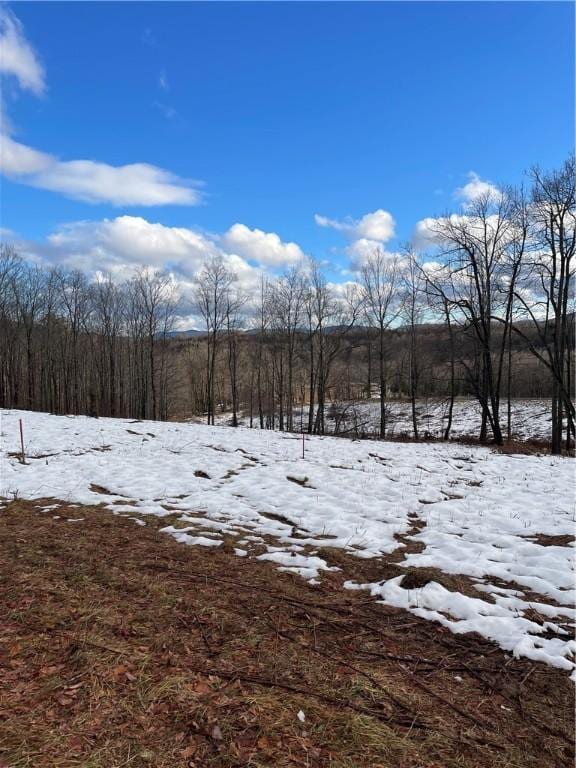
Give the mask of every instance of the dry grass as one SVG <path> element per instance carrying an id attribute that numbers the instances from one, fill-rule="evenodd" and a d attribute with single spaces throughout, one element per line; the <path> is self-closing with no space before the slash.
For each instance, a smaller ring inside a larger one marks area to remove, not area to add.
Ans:
<path id="1" fill-rule="evenodd" d="M 330 573 L 320 586 L 311 586 L 264 563 L 235 557 L 228 546 L 217 550 L 182 546 L 150 525 L 145 527 L 96 507 L 66 506 L 43 512 L 41 503 L 15 501 L 0 512 L 0 765 L 12 768 L 173 768 L 327 766 L 342 768 L 554 768 L 571 765 L 573 688 L 565 674 L 542 665 L 509 659 L 491 644 L 474 636 L 460 637 L 404 612 L 377 605 L 363 593 L 342 591 L 341 580 L 350 573 Z M 305 723 L 297 719 L 299 709 L 306 713 Z"/>

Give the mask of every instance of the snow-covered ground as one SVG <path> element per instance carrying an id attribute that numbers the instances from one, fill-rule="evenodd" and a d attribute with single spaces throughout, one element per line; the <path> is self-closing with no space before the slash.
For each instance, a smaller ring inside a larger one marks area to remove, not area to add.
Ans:
<path id="1" fill-rule="evenodd" d="M 21 411 L 4 411 L 1 417 L 2 455 L 0 467 L 0 498 L 51 498 L 84 504 L 104 504 L 113 511 L 140 520 L 146 515 L 173 516 L 163 530 L 185 544 L 220 546 L 224 535 L 232 535 L 238 556 L 257 556 L 315 582 L 329 567 L 323 547 L 340 548 L 360 558 L 372 558 L 406 548 L 397 533 L 421 545 L 421 551 L 406 555 L 402 565 L 438 568 L 447 573 L 465 575 L 476 585 L 477 598 L 452 591 L 433 581 L 418 589 L 403 589 L 402 576 L 369 585 L 347 583 L 350 588 L 369 589 L 378 599 L 441 623 L 457 633 L 474 631 L 497 642 L 505 650 L 569 670 L 574 670 L 574 545 L 545 537 L 574 536 L 574 463 L 572 459 L 544 456 L 502 455 L 485 448 L 472 448 L 454 444 L 414 444 L 350 441 L 327 437 L 306 438 L 304 459 L 300 436 L 266 431 L 185 424 L 55 416 Z M 23 419 L 27 464 L 19 463 L 19 418 Z"/>
<path id="2" fill-rule="evenodd" d="M 380 416 L 380 400 L 373 399 L 369 401 L 343 401 L 326 405 L 326 432 L 334 432 L 338 423 L 338 431 L 353 433 L 357 427 L 359 433 L 378 435 Z M 521 440 L 549 440 L 551 433 L 551 407 L 549 399 L 518 399 L 512 401 L 511 410 L 512 435 Z M 429 399 L 417 401 L 417 422 L 420 435 L 438 438 L 443 437 L 448 417 L 448 404 L 446 400 Z M 477 437 L 480 429 L 481 419 L 481 409 L 476 399 L 459 399 L 454 402 L 451 438 Z M 391 400 L 386 403 L 387 413 L 387 435 L 393 437 L 413 434 L 411 403 Z M 301 425 L 307 426 L 308 413 L 306 407 L 294 409 L 294 427 L 300 431 Z M 504 400 L 501 405 L 501 425 L 505 433 L 507 428 L 507 404 Z M 231 419 L 230 414 L 224 413 L 217 417 L 220 424 L 228 424 Z M 249 419 L 243 415 L 240 419 L 241 424 L 248 425 Z M 254 418 L 254 426 L 258 426 L 258 420 Z"/>
<path id="3" fill-rule="evenodd" d="M 551 432 L 551 407 L 549 401 L 532 399 L 530 400 L 514 400 L 511 405 L 511 429 L 513 436 L 522 440 L 531 439 L 549 440 Z M 417 421 L 420 434 L 439 438 L 443 437 L 448 417 L 448 401 L 431 399 L 417 401 Z M 481 419 L 481 409 L 476 399 L 459 399 L 454 402 L 451 432 L 452 437 L 477 437 L 480 429 Z M 348 404 L 344 403 L 336 407 L 336 411 L 343 409 L 347 418 L 341 429 L 353 426 L 355 418 L 369 432 L 377 433 L 379 429 L 380 409 L 380 402 L 374 400 L 356 403 L 347 408 Z M 413 435 L 411 403 L 390 401 L 387 405 L 387 431 L 391 435 Z M 500 415 L 502 428 L 506 433 L 507 417 L 507 403 L 502 401 Z"/>

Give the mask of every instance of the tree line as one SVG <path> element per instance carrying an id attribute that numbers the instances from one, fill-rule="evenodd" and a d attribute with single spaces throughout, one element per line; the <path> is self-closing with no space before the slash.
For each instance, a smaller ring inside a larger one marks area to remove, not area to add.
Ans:
<path id="1" fill-rule="evenodd" d="M 169 414 L 168 382 L 169 372 L 167 352 L 177 299 L 176 287 L 168 276 L 143 267 L 127 282 L 117 285 L 108 275 L 91 281 L 80 271 L 65 271 L 56 267 L 46 268 L 25 262 L 10 245 L 0 247 L 0 403 L 5 407 L 15 407 L 52 412 L 157 419 L 167 419 Z"/>
<path id="2" fill-rule="evenodd" d="M 233 426 L 245 412 L 251 426 L 324 434 L 343 400 L 378 398 L 380 438 L 388 435 L 389 398 L 404 397 L 410 404 L 414 439 L 422 437 L 417 404 L 423 396 L 443 397 L 446 404 L 445 438 L 449 439 L 455 398 L 463 394 L 475 397 L 482 411 L 479 440 L 501 443 L 513 436 L 511 403 L 523 376 L 521 366 L 528 366 L 546 381 L 546 393 L 551 396 L 552 452 L 573 448 L 575 429 L 573 378 L 576 169 L 572 157 L 558 170 L 546 173 L 533 168 L 528 189 L 489 189 L 472 200 L 462 212 L 429 220 L 426 253 L 407 244 L 395 255 L 377 248 L 365 258 L 354 280 L 342 285 L 330 284 L 318 262 L 308 261 L 271 280 L 263 278 L 256 296 L 246 294 L 222 256 L 207 260 L 195 278 L 193 301 L 204 332 L 193 339 L 174 338 L 171 333 L 178 311 L 178 291 L 169 275 L 144 267 L 122 285 L 103 275 L 89 281 L 84 274 L 28 264 L 7 244 L 0 251 L 0 401 L 3 406 L 108 416 L 162 419 L 183 415 L 178 393 L 185 387 L 189 413 L 202 414 L 212 425 L 221 411 L 230 411 Z M 442 355 L 434 351 L 432 341 L 442 328 Z"/>

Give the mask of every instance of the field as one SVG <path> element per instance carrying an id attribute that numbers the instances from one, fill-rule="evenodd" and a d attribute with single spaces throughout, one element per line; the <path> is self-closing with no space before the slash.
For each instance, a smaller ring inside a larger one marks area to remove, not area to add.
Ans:
<path id="1" fill-rule="evenodd" d="M 0 706 L 0 758 L 11 766 L 212 766 L 558 766 L 570 762 L 574 664 L 574 464 L 570 458 L 513 454 L 459 444 L 362 442 L 259 431 L 188 424 L 64 417 L 20 411 L 2 413 L 1 528 L 4 656 L 0 673 L 8 684 Z M 20 454 L 19 419 L 24 428 L 25 464 Z M 102 708 L 102 719 L 94 725 L 94 708 Z"/>
<path id="2" fill-rule="evenodd" d="M 326 407 L 326 431 L 353 434 L 357 432 L 369 436 L 379 435 L 380 417 L 380 401 L 374 398 L 368 401 L 364 400 L 330 402 Z M 538 443 L 550 440 L 551 431 L 550 400 L 534 399 L 514 399 L 511 403 L 511 435 L 513 439 Z M 420 436 L 425 439 L 443 439 L 448 417 L 448 400 L 431 398 L 418 400 L 416 406 L 417 423 Z M 454 401 L 451 438 L 477 440 L 480 429 L 481 410 L 477 399 L 463 398 Z M 387 437 L 391 439 L 413 436 L 411 404 L 405 401 L 389 400 L 386 404 L 386 422 Z M 294 408 L 294 427 L 299 430 L 308 425 L 308 412 L 307 406 Z M 505 434 L 507 422 L 507 404 L 504 400 L 501 405 L 501 424 Z M 217 416 L 218 423 L 226 425 L 231 424 L 231 414 L 224 413 Z M 240 416 L 239 424 L 249 426 L 249 417 L 245 414 Z M 258 427 L 258 418 L 252 421 Z"/>

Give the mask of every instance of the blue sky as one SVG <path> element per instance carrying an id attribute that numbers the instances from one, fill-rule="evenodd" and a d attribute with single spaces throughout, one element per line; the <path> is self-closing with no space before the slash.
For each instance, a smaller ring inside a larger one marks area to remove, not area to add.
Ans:
<path id="1" fill-rule="evenodd" d="M 262 265 L 279 269 L 297 259 L 296 249 L 332 263 L 331 275 L 347 275 L 356 242 L 363 238 L 392 249 L 411 236 L 418 220 L 457 208 L 466 197 L 465 184 L 519 182 L 529 165 L 558 166 L 574 147 L 574 4 L 566 2 L 200 3 L 23 3 L 3 7 L 3 36 L 10 35 L 10 55 L 2 58 L 5 174 L 2 186 L 2 226 L 29 251 L 48 259 L 86 267 L 120 269 L 125 262 L 147 261 L 174 266 L 190 277 L 204 250 L 220 249 L 237 257 L 240 271 Z M 154 237 L 164 254 L 151 252 Z M 362 220 L 374 211 L 387 215 Z M 133 250 L 126 241 L 134 231 Z"/>

